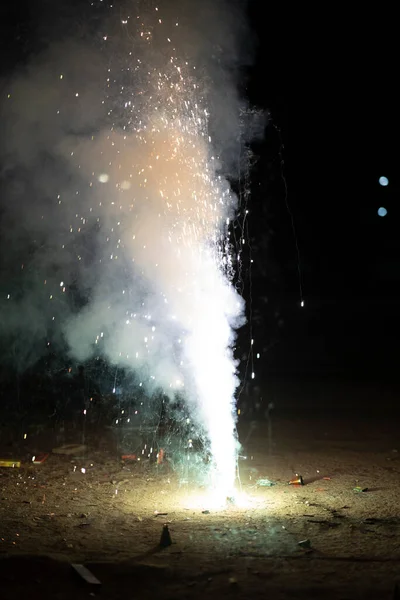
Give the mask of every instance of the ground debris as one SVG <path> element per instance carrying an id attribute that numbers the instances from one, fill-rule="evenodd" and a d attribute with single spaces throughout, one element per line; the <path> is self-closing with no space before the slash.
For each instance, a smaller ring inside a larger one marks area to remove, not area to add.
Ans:
<path id="1" fill-rule="evenodd" d="M 266 478 L 261 478 L 256 481 L 256 486 L 261 487 L 271 487 L 275 485 L 276 485 L 276 483 Z"/>
<path id="2" fill-rule="evenodd" d="M 101 585 L 101 583 L 84 565 L 80 564 L 72 563 L 71 565 L 72 567 L 79 576 L 87 583 L 91 585 Z"/>

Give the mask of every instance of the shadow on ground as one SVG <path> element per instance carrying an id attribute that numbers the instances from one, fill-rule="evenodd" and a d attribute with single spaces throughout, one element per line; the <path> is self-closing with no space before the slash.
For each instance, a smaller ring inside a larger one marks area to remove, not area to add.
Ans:
<path id="1" fill-rule="evenodd" d="M 44 557 L 20 556 L 0 560 L 0 574 L 1 596 L 3 600 L 44 600 L 48 599 L 61 600 L 72 599 L 79 600 L 98 596 L 105 600 L 115 600 L 138 597 L 144 600 L 155 598 L 159 599 L 210 598 L 272 598 L 276 600 L 292 599 L 325 600 L 353 600 L 392 599 L 394 586 L 384 582 L 374 589 L 369 586 L 351 585 L 319 584 L 307 585 L 307 579 L 301 574 L 303 560 L 297 562 L 293 569 L 298 571 L 298 582 L 287 584 L 278 577 L 269 574 L 270 567 L 277 568 L 276 560 L 264 561 L 262 572 L 255 568 L 237 569 L 234 575 L 230 568 L 216 565 L 212 571 L 195 574 L 175 571 L 169 568 L 150 564 L 142 564 L 135 561 L 116 563 L 96 563 L 86 565 L 101 582 L 101 586 L 86 584 L 72 568 L 69 563 Z"/>

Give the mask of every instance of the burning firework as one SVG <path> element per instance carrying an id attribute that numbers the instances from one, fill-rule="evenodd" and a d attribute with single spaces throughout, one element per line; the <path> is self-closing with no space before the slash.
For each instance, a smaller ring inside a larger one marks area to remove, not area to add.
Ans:
<path id="1" fill-rule="evenodd" d="M 221 151 L 229 154 L 233 140 L 240 145 L 239 106 L 232 82 L 224 76 L 222 86 L 214 71 L 209 69 L 211 52 L 216 52 L 215 63 L 220 64 L 222 55 L 215 44 L 205 44 L 199 29 L 188 27 L 190 12 L 186 10 L 181 25 L 178 7 L 149 6 L 135 13 L 127 11 L 116 28 L 103 32 L 101 57 L 96 67 L 96 85 L 77 76 L 76 50 L 70 60 L 64 47 L 62 59 L 51 63 L 50 82 L 55 85 L 54 63 L 65 65 L 56 75 L 60 91 L 48 101 L 60 120 L 42 144 L 48 153 L 62 158 L 65 185 L 55 190 L 60 180 L 45 184 L 57 200 L 59 227 L 53 226 L 52 243 L 59 257 L 57 273 L 64 271 L 57 284 L 50 279 L 45 281 L 54 312 L 74 357 L 82 361 L 94 356 L 104 356 L 112 363 L 136 371 L 140 384 L 150 393 L 162 388 L 172 399 L 177 392 L 181 393 L 210 453 L 210 485 L 221 499 L 233 495 L 238 442 L 236 438 L 234 396 L 238 382 L 233 351 L 236 329 L 243 324 L 244 302 L 232 283 L 234 266 L 228 228 L 237 208 L 237 199 L 222 171 Z M 86 291 L 85 303 L 71 311 L 71 284 L 78 268 L 80 287 Z M 204 4 L 201 12 L 210 16 L 209 27 L 222 27 L 227 14 L 206 13 Z M 95 97 L 93 90 L 99 88 L 98 72 L 105 71 L 103 92 Z M 195 32 L 190 51 L 186 52 L 188 38 Z M 32 123 L 49 117 L 44 113 Z M 219 39 L 231 37 L 220 31 Z M 39 81 L 48 82 L 41 71 Z M 21 93 L 16 85 L 14 97 Z"/>

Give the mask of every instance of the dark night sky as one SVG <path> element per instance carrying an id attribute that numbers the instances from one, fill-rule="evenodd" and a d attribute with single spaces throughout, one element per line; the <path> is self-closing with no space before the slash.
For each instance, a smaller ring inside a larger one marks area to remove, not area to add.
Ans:
<path id="1" fill-rule="evenodd" d="M 277 129 L 270 125 L 267 129 L 265 142 L 256 148 L 259 159 L 253 178 L 252 220 L 251 233 L 258 241 L 269 240 L 265 248 L 256 248 L 255 260 L 267 264 L 270 276 L 254 282 L 256 293 L 254 303 L 264 313 L 266 346 L 274 342 L 274 350 L 263 357 L 265 373 L 298 371 L 322 373 L 344 370 L 348 373 L 395 373 L 400 353 L 398 349 L 398 309 L 400 297 L 400 244 L 397 228 L 399 212 L 397 200 L 400 189 L 398 170 L 398 114 L 397 71 L 394 67 L 395 38 L 389 30 L 390 15 L 386 15 L 378 26 L 375 15 L 332 15 L 281 13 L 276 8 L 267 10 L 264 2 L 253 0 L 250 4 L 251 19 L 258 36 L 257 59 L 248 81 L 248 91 L 251 101 L 271 111 L 273 123 L 280 129 L 284 150 L 280 145 Z M 4 68 L 29 49 L 25 43 L 35 5 L 30 3 L 28 13 L 19 4 L 4 6 L 2 50 Z M 293 214 L 301 260 L 300 264 L 305 307 L 301 310 L 295 240 L 285 199 L 279 152 L 283 152 L 284 172 L 288 187 L 287 201 Z M 390 183 L 386 189 L 377 184 L 380 175 L 388 176 Z M 378 206 L 385 206 L 389 212 L 385 218 L 377 217 Z M 267 295 L 270 303 L 263 305 L 258 299 Z"/>
<path id="2" fill-rule="evenodd" d="M 267 368 L 326 373 L 345 370 L 350 376 L 354 374 L 386 376 L 397 371 L 398 351 L 398 309 L 400 297 L 400 244 L 397 228 L 399 212 L 397 200 L 400 189 L 398 170 L 398 99 L 394 39 L 388 27 L 389 14 L 378 28 L 376 16 L 339 14 L 326 21 L 315 15 L 309 20 L 304 13 L 296 23 L 296 15 L 270 15 L 268 30 L 261 18 L 261 3 L 253 3 L 260 42 L 258 57 L 250 92 L 258 102 L 271 110 L 275 122 L 281 127 L 284 144 L 285 173 L 288 185 L 288 202 L 294 218 L 300 253 L 305 309 L 298 310 L 298 289 L 294 240 L 282 190 L 272 198 L 270 211 L 275 230 L 272 247 L 276 252 L 276 259 L 285 275 L 279 293 L 285 325 L 280 335 L 280 342 L 270 358 Z M 388 176 L 390 184 L 387 188 L 380 187 L 378 180 L 381 175 Z M 385 206 L 389 213 L 383 219 L 376 214 L 380 206 Z M 267 129 L 267 147 L 274 132 Z"/>

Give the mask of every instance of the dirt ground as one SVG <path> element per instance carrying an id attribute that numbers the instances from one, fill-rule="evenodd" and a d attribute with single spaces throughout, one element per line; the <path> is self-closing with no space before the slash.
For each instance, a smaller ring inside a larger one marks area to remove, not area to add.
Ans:
<path id="1" fill-rule="evenodd" d="M 250 501 L 246 507 L 231 505 L 223 511 L 206 510 L 206 504 L 199 500 L 199 491 L 182 484 L 165 463 L 162 467 L 144 462 L 124 463 L 111 442 L 88 437 L 86 450 L 81 457 L 50 455 L 41 466 L 24 461 L 20 468 L 0 468 L 0 595 L 2 599 L 37 598 L 76 599 L 100 596 L 105 599 L 140 598 L 178 599 L 211 597 L 242 598 L 319 598 L 330 599 L 393 598 L 394 583 L 400 578 L 399 509 L 400 475 L 400 448 L 398 430 L 394 421 L 320 418 L 273 419 L 270 430 L 265 422 L 240 424 L 239 432 L 244 451 L 239 462 L 242 490 Z M 87 584 L 72 570 L 70 563 L 84 563 L 101 582 L 101 587 Z M 50 451 L 54 440 L 24 440 L 25 452 Z M 168 548 L 159 549 L 162 527 L 166 522 L 173 542 Z M 287 483 L 296 474 L 303 475 L 305 486 L 292 486 Z M 257 480 L 267 478 L 276 484 L 271 487 L 257 486 Z"/>

